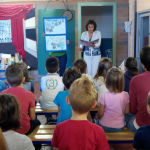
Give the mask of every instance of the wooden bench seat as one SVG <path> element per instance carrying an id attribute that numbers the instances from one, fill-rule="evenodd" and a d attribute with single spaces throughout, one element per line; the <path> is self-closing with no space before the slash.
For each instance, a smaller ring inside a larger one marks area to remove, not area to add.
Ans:
<path id="1" fill-rule="evenodd" d="M 33 144 L 51 144 L 51 142 L 53 135 L 54 130 L 56 126 L 57 125 L 42 125 L 38 126 L 28 137 L 33 141 Z M 134 134 L 135 133 L 131 132 L 126 128 L 124 128 L 123 131 L 119 132 L 106 132 L 106 136 L 109 143 L 131 143 L 133 142 Z"/>
<path id="2" fill-rule="evenodd" d="M 110 142 L 108 143 L 132 143 L 134 138 L 134 132 L 129 131 L 129 129 L 128 128 L 124 128 L 121 132 L 106 132 L 106 136 L 108 141 Z"/>
<path id="3" fill-rule="evenodd" d="M 53 114 L 57 115 L 58 113 L 58 109 L 49 109 L 51 110 L 47 109 L 42 109 L 39 102 L 38 104 L 37 102 L 35 109 L 36 116 L 37 115 L 47 115 L 52 114 L 53 116 Z M 99 108 L 98 106 L 94 108 L 91 108 L 90 112 L 94 113 L 98 112 Z"/>
<path id="4" fill-rule="evenodd" d="M 29 135 L 27 136 L 32 140 L 33 144 L 49 144 L 50 146 L 53 135 L 54 130 L 56 126 L 57 125 L 41 125 L 37 127 L 36 127 L 33 132 Z"/>
<path id="5" fill-rule="evenodd" d="M 46 109 L 42 109 L 39 102 L 38 104 L 37 102 L 35 109 L 36 116 L 37 115 L 47 115 L 52 114 L 53 116 L 53 114 L 57 115 L 58 113 L 58 109 L 50 109 L 52 110 Z"/>

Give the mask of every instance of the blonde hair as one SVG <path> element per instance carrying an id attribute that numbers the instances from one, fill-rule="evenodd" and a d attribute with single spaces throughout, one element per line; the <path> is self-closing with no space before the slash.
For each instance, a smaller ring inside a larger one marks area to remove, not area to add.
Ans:
<path id="1" fill-rule="evenodd" d="M 81 114 L 89 111 L 92 106 L 97 99 L 98 94 L 97 93 L 96 89 L 92 81 L 85 75 L 82 76 L 82 77 L 74 81 L 74 82 L 71 86 L 69 92 L 69 99 L 73 110 Z"/>
<path id="2" fill-rule="evenodd" d="M 124 89 L 124 76 L 123 72 L 118 68 L 114 67 L 110 69 L 109 69 L 106 76 L 106 85 L 107 89 L 111 92 L 118 93 L 122 92 Z"/>

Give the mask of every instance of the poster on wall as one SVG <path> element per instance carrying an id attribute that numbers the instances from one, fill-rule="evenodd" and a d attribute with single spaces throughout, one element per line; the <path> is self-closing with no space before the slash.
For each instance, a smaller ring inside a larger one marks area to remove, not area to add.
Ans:
<path id="1" fill-rule="evenodd" d="M 44 28 L 43 26 L 44 31 L 45 43 L 45 47 L 46 51 L 58 52 L 59 51 L 67 51 L 68 48 L 67 45 L 68 34 L 67 29 L 67 18 L 65 17 L 51 17 L 47 18 L 43 18 L 43 22 Z"/>
<path id="2" fill-rule="evenodd" d="M 11 33 L 11 20 L 0 20 L 0 43 L 8 43 L 12 42 Z"/>

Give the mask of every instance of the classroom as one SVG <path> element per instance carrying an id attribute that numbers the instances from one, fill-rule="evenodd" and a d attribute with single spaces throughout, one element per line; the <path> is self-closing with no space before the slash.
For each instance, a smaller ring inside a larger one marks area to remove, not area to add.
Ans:
<path id="1" fill-rule="evenodd" d="M 0 143 L 0 150 L 56 150 L 60 149 L 65 150 L 109 150 L 136 150 L 141 149 L 146 150 L 150 149 L 150 138 L 149 134 L 150 122 L 150 54 L 150 0 L 20 0 L 0 0 Z"/>

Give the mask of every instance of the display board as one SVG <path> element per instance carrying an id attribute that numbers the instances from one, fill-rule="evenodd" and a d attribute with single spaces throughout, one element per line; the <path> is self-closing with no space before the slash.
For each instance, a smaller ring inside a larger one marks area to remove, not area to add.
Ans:
<path id="1" fill-rule="evenodd" d="M 45 51 L 45 37 L 43 31 L 44 31 L 43 18 L 56 17 L 56 18 L 59 17 L 61 18 L 63 13 L 64 13 L 65 9 L 39 9 L 38 12 L 38 71 L 40 75 L 44 75 L 47 74 L 45 67 L 45 62 L 48 57 L 50 52 L 49 51 Z M 73 15 L 73 18 L 69 21 L 68 22 L 68 36 L 69 44 L 67 52 L 67 64 L 66 68 L 74 66 L 73 65 L 74 60 L 75 56 L 75 12 L 76 11 L 72 10 L 71 11 Z"/>
<path id="2" fill-rule="evenodd" d="M 45 38 L 45 50 L 48 51 L 56 52 L 63 51 L 67 51 L 68 47 L 67 46 L 68 33 L 67 32 L 67 18 L 65 17 L 51 17 L 47 18 L 43 18 L 43 22 L 44 28 L 43 26 Z"/>

